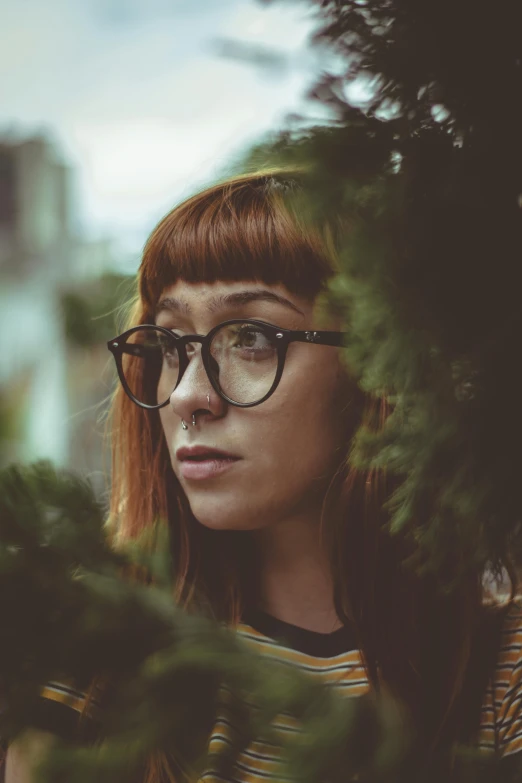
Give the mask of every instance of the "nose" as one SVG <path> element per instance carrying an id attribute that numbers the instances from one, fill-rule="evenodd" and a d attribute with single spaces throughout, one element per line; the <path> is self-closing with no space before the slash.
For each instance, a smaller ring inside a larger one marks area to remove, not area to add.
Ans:
<path id="1" fill-rule="evenodd" d="M 191 344 L 188 364 L 177 386 L 170 396 L 170 406 L 174 413 L 181 419 L 189 421 L 195 412 L 206 412 L 215 417 L 221 417 L 226 413 L 227 403 L 216 393 L 211 384 L 204 366 L 201 354 L 201 345 Z"/>

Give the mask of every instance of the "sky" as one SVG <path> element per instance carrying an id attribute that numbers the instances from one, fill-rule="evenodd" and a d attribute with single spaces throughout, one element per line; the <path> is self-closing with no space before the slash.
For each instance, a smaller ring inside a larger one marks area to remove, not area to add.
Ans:
<path id="1" fill-rule="evenodd" d="M 304 106 L 302 97 L 319 65 L 306 46 L 313 24 L 307 2 L 262 3 L 255 0 L 17 0 L 0 0 L 0 135 L 27 136 L 44 131 L 75 170 L 76 212 L 83 231 L 90 237 L 110 236 L 124 253 L 138 254 L 149 232 L 160 217 L 177 202 L 224 171 L 228 161 L 269 130 L 283 127 L 285 115 Z M 268 70 L 218 54 L 218 42 L 224 38 L 267 47 L 286 55 L 286 67 Z"/>

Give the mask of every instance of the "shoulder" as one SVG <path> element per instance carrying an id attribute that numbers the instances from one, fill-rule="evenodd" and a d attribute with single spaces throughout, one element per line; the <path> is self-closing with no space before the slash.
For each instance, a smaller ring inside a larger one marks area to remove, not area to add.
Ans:
<path id="1" fill-rule="evenodd" d="M 80 736 L 85 739 L 90 740 L 96 736 L 101 716 L 103 687 L 100 682 L 92 683 L 88 688 L 81 688 L 69 680 L 64 679 L 57 681 L 51 681 L 42 688 L 33 721 L 33 726 L 40 730 L 50 732 L 65 739 L 69 739 Z"/>
<path id="2" fill-rule="evenodd" d="M 495 749 L 502 755 L 506 756 L 522 751 L 522 599 L 515 599 L 505 613 L 500 633 L 499 644 L 495 667 L 486 695 L 483 713 L 489 714 L 490 729 L 494 729 L 495 741 Z"/>
<path id="3" fill-rule="evenodd" d="M 86 688 L 79 687 L 70 680 L 49 681 L 41 690 L 26 730 L 8 748 L 4 745 L 0 752 L 0 780 L 4 783 L 30 783 L 34 780 L 33 767 L 57 738 L 65 740 L 78 740 L 89 744 L 99 738 L 104 696 L 107 690 L 106 684 L 99 679 Z"/>
<path id="4" fill-rule="evenodd" d="M 4 783 L 33 783 L 39 779 L 37 768 L 57 739 L 53 734 L 29 729 L 8 747 L 6 756 L 0 768 L 0 779 Z"/>
<path id="5" fill-rule="evenodd" d="M 518 695 L 522 698 L 522 690 L 520 686 L 522 682 L 522 603 L 521 599 L 516 599 L 506 612 L 501 629 L 499 647 L 494 675 L 493 683 L 496 693 L 497 699 L 501 698 L 506 700 Z"/>

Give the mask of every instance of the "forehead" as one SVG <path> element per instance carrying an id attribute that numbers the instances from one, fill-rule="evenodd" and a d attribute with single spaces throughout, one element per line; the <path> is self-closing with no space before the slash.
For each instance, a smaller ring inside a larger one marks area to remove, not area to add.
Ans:
<path id="1" fill-rule="evenodd" d="M 307 317 L 313 312 L 313 302 L 291 292 L 283 284 L 267 284 L 259 281 L 218 281 L 210 283 L 191 283 L 183 280 L 179 280 L 174 284 L 165 288 L 159 298 L 156 314 L 166 310 L 188 316 L 211 313 L 211 314 L 255 304 L 261 304 L 265 307 L 282 308 L 293 314 Z"/>

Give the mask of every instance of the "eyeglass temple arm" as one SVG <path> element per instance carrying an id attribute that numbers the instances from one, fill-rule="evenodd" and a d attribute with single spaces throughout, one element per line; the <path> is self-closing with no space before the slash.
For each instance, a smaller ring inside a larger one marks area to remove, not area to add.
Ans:
<path id="1" fill-rule="evenodd" d="M 133 356 L 144 357 L 147 355 L 154 354 L 162 351 L 159 346 L 147 346 L 138 344 L 126 343 L 121 343 L 118 347 L 120 353 L 128 354 Z"/>
<path id="2" fill-rule="evenodd" d="M 309 342 L 309 343 L 339 347 L 344 346 L 344 339 L 348 333 L 332 331 L 298 331 L 293 332 L 291 340 L 301 342 Z"/>

